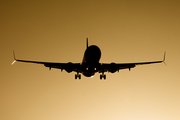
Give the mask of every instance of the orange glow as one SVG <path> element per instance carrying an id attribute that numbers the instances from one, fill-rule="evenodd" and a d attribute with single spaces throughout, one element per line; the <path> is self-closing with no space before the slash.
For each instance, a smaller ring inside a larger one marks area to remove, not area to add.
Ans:
<path id="1" fill-rule="evenodd" d="M 180 120 L 180 38 L 180 0 L 51 0 L 1 0 L 0 5 L 0 52 L 1 58 L 0 67 L 0 120 Z M 101 50 L 101 56 L 100 63 L 131 63 L 159 60 L 162 60 L 164 51 L 167 52 L 166 59 L 167 67 L 163 64 L 143 65 L 138 65 L 130 71 L 128 70 L 121 70 L 115 73 L 106 73 L 106 80 L 100 80 L 100 73 L 96 73 L 93 78 L 81 76 L 81 80 L 75 80 L 75 72 L 67 73 L 64 69 L 63 72 L 55 68 L 49 71 L 49 68 L 38 64 L 14 63 L 12 51 L 15 50 L 17 59 L 64 63 L 72 62 L 73 63 L 80 63 L 83 58 L 84 52 L 87 47 L 86 40 L 88 36 L 88 45 L 97 45 Z"/>

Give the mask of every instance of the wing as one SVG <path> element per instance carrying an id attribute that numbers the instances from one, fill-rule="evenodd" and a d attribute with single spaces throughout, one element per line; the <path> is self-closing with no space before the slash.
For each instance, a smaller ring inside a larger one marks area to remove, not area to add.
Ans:
<path id="1" fill-rule="evenodd" d="M 66 70 L 68 73 L 73 71 L 78 72 L 80 73 L 81 71 L 80 66 L 82 65 L 79 63 L 72 63 L 70 62 L 66 63 L 62 63 L 48 62 L 34 61 L 24 60 L 16 59 L 15 57 L 15 53 L 14 55 L 14 61 L 12 62 L 12 66 L 16 61 L 20 62 L 33 63 L 37 64 L 41 64 L 45 66 L 45 67 L 49 67 L 50 71 L 52 67 L 53 68 L 60 69 L 62 70 Z"/>
<path id="2" fill-rule="evenodd" d="M 106 64 L 107 63 L 102 64 L 102 69 L 98 72 L 109 72 L 113 73 L 120 70 L 121 69 L 129 69 L 129 71 L 132 67 L 133 68 L 138 65 L 144 65 L 148 64 L 161 63 L 165 61 L 165 52 L 164 54 L 164 59 L 161 61 L 157 61 L 145 62 L 131 63 L 116 63 L 118 64 L 114 63 Z"/>

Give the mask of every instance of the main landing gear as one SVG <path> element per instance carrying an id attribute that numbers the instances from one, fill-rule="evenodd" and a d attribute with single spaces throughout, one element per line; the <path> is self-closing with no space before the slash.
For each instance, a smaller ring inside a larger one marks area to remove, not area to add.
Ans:
<path id="1" fill-rule="evenodd" d="M 81 78 L 81 74 L 77 73 L 76 75 L 75 73 L 75 79 L 79 78 L 80 80 Z"/>
<path id="2" fill-rule="evenodd" d="M 106 76 L 103 72 L 100 76 L 100 80 L 102 80 L 103 77 L 105 81 L 106 77 Z"/>

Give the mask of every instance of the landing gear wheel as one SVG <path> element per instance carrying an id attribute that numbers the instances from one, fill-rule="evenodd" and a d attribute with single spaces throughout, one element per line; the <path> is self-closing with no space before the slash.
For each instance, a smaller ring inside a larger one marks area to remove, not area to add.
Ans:
<path id="1" fill-rule="evenodd" d="M 103 77 L 105 81 L 106 78 L 106 75 L 102 74 L 100 75 L 100 79 L 101 81 Z"/>
<path id="2" fill-rule="evenodd" d="M 100 75 L 100 80 L 102 80 L 102 75 Z"/>
<path id="3" fill-rule="evenodd" d="M 78 74 L 75 74 L 75 78 L 76 80 L 78 76 L 76 75 Z"/>
<path id="4" fill-rule="evenodd" d="M 75 79 L 79 78 L 80 79 L 81 79 L 81 75 L 79 74 L 75 74 Z"/>
<path id="5" fill-rule="evenodd" d="M 79 73 L 79 79 L 81 79 L 81 75 Z"/>
<path id="6" fill-rule="evenodd" d="M 106 80 L 106 75 L 104 75 L 104 80 Z"/>

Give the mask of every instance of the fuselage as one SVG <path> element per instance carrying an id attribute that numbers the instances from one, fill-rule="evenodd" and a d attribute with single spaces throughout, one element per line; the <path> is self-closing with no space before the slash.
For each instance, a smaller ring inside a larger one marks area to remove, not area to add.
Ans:
<path id="1" fill-rule="evenodd" d="M 88 47 L 87 48 L 85 51 L 82 63 L 83 69 L 82 67 L 83 71 L 82 69 L 82 74 L 87 77 L 91 77 L 92 76 L 97 72 L 100 67 L 99 68 L 100 64 L 99 61 L 101 57 L 101 51 L 99 47 L 95 45 L 92 45 Z"/>

